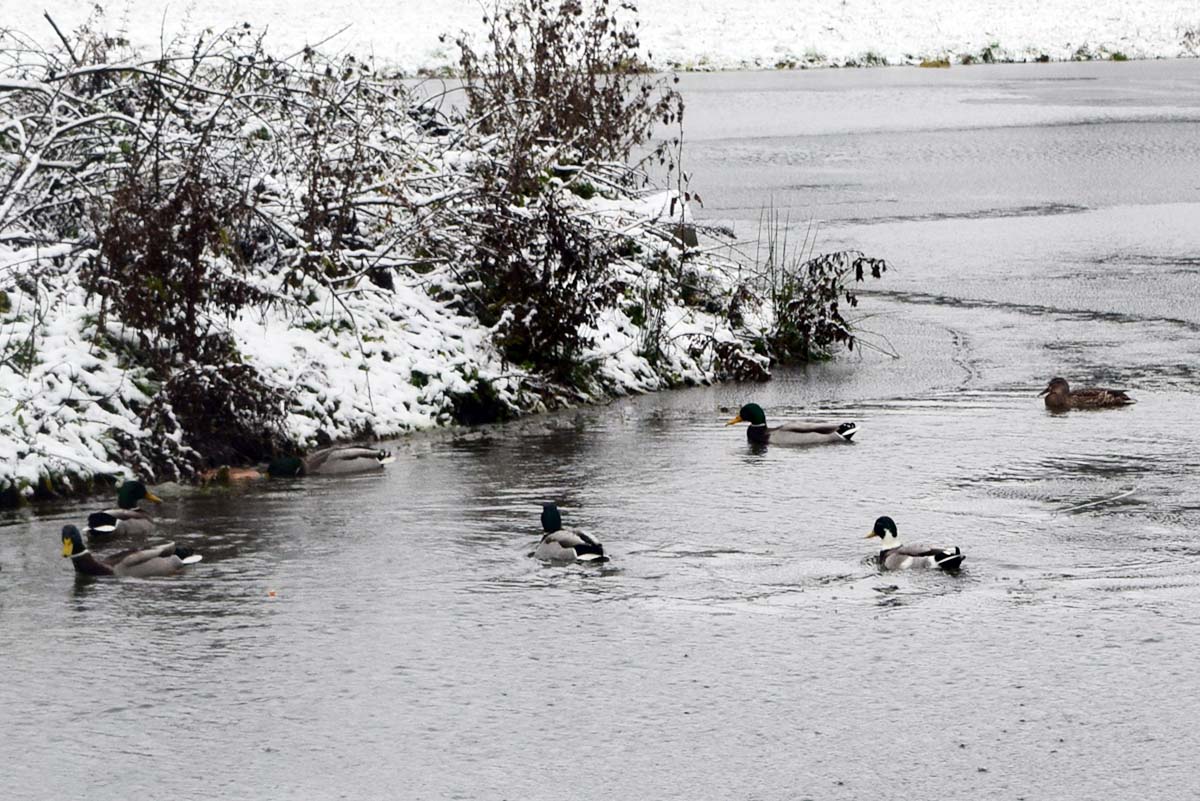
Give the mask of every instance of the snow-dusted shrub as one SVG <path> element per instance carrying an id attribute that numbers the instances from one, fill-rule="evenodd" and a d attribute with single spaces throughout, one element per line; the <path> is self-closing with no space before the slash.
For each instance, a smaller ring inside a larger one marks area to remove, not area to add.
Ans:
<path id="1" fill-rule="evenodd" d="M 579 356 L 595 343 L 589 332 L 618 296 L 617 269 L 623 237 L 579 212 L 579 200 L 625 194 L 640 174 L 624 168 L 632 150 L 645 144 L 657 123 L 679 123 L 683 109 L 681 97 L 664 81 L 640 72 L 635 4 L 605 0 L 516 0 L 496 9 L 490 18 L 486 47 L 477 50 L 465 35 L 457 40 L 466 100 L 464 127 L 477 140 L 473 148 L 488 155 L 469 165 L 479 189 L 473 202 L 455 205 L 455 213 L 466 221 L 472 248 L 463 271 L 478 288 L 473 311 L 496 332 L 496 342 L 509 360 L 567 386 L 587 383 L 589 376 Z M 665 143 L 653 151 L 662 155 Z"/>
<path id="2" fill-rule="evenodd" d="M 86 289 L 102 299 L 102 314 L 110 314 L 135 332 L 139 339 L 138 356 L 149 365 L 167 373 L 177 364 L 226 364 L 234 353 L 222 321 L 236 317 L 243 309 L 267 305 L 273 297 L 247 281 L 247 269 L 230 234 L 245 213 L 221 175 L 208 175 L 195 164 L 184 166 L 180 174 L 170 174 L 158 164 L 148 168 L 141 159 L 131 164 L 111 195 L 107 209 L 97 210 L 97 254 L 81 277 Z"/>
<path id="3" fill-rule="evenodd" d="M 513 142 L 513 155 L 538 153 L 538 145 L 552 143 L 565 163 L 588 160 L 625 162 L 631 150 L 647 141 L 658 122 L 670 126 L 682 118 L 683 100 L 665 80 L 648 74 L 642 65 L 636 2 L 621 0 L 509 0 L 484 19 L 488 27 L 487 46 L 477 49 L 466 35 L 456 39 L 469 116 L 482 134 L 501 134 Z M 514 160 L 509 191 L 529 193 L 530 187 L 519 182 L 537 178 L 537 168 Z"/>

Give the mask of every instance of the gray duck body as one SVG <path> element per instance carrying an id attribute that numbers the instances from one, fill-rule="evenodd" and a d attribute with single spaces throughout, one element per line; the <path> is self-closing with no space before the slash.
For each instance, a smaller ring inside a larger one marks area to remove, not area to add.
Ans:
<path id="1" fill-rule="evenodd" d="M 75 526 L 65 526 L 62 533 L 63 556 L 71 558 L 73 567 L 77 574 L 88 576 L 114 576 L 144 578 L 175 575 L 190 564 L 200 561 L 202 557 L 193 554 L 189 549 L 178 547 L 172 542 L 141 549 L 128 549 L 99 559 L 83 543 L 82 538 Z"/>
<path id="2" fill-rule="evenodd" d="M 854 422 L 804 421 L 789 422 L 773 427 L 767 425 L 765 413 L 759 405 L 751 403 L 741 407 L 737 416 L 726 423 L 727 426 L 745 422 L 750 424 L 747 430 L 747 441 L 757 444 L 771 444 L 789 446 L 799 446 L 850 442 L 859 429 Z"/>
<path id="3" fill-rule="evenodd" d="M 581 531 L 562 528 L 560 513 L 555 503 L 544 503 L 541 517 L 544 534 L 531 555 L 542 561 L 559 563 L 580 562 L 603 562 L 608 560 L 601 543 L 589 534 Z"/>
<path id="4" fill-rule="evenodd" d="M 147 511 L 140 508 L 129 509 L 113 508 L 89 515 L 87 532 L 90 537 L 117 538 L 123 537 L 144 538 L 154 533 L 157 527 L 153 518 Z"/>
<path id="5" fill-rule="evenodd" d="M 965 558 L 958 547 L 934 547 L 910 544 L 879 551 L 879 563 L 882 568 L 888 570 L 917 569 L 940 569 L 950 571 L 959 569 Z"/>
<path id="6" fill-rule="evenodd" d="M 940 569 L 947 572 L 955 573 L 960 569 L 966 557 L 958 546 L 933 546 L 901 543 L 896 524 L 890 517 L 882 516 L 876 520 L 872 531 L 868 533 L 867 538 L 880 538 L 882 546 L 878 558 L 879 566 L 885 570 L 923 569 Z"/>
<path id="7" fill-rule="evenodd" d="M 789 422 L 775 427 L 759 426 L 750 426 L 747 430 L 747 439 L 754 443 L 797 446 L 852 442 L 852 438 L 857 432 L 857 425 L 852 422 Z"/>
<path id="8" fill-rule="evenodd" d="M 336 446 L 319 450 L 302 459 L 294 457 L 274 460 L 267 468 L 267 473 L 273 477 L 296 477 L 310 475 L 345 475 L 378 471 L 393 460 L 387 450 L 353 446 Z"/>
<path id="9" fill-rule="evenodd" d="M 148 490 L 141 481 L 124 481 L 118 490 L 117 507 L 90 514 L 87 521 L 87 533 L 90 538 L 108 539 L 126 537 L 143 539 L 151 535 L 157 529 L 152 515 L 138 504 L 144 499 L 154 504 L 161 503 L 161 499 Z"/>

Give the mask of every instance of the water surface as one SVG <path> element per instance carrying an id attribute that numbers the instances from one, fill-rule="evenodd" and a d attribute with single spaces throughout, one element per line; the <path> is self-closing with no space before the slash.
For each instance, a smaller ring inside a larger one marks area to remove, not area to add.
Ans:
<path id="1" fill-rule="evenodd" d="M 4 514 L 0 537 L 0 772 L 6 799 L 173 797 L 414 799 L 707 798 L 787 799 L 1200 798 L 1194 656 L 1200 652 L 1200 416 L 1195 399 L 1200 338 L 1200 63 L 1162 62 L 686 76 L 691 164 L 707 217 L 749 237 L 768 197 L 822 248 L 859 247 L 893 266 L 856 309 L 877 348 L 754 384 L 658 394 L 472 434 L 423 436 L 396 443 L 399 459 L 382 476 L 272 483 L 236 491 L 170 494 L 165 531 L 207 554 L 204 564 L 180 579 L 77 584 L 59 552 L 58 529 L 91 508 L 78 503 Z M 746 400 L 758 400 L 775 420 L 810 415 L 857 418 L 863 426 L 859 444 L 817 449 L 753 449 L 723 421 Z M 908 537 L 961 545 L 969 556 L 962 576 L 879 574 L 863 537 L 878 514 L 891 514 Z M 550 498 L 606 544 L 614 560 L 603 568 L 545 567 L 526 558 L 537 538 L 539 501 Z M 1053 376 L 1131 386 L 1137 406 L 1108 412 L 1048 415 L 1034 395 Z"/>

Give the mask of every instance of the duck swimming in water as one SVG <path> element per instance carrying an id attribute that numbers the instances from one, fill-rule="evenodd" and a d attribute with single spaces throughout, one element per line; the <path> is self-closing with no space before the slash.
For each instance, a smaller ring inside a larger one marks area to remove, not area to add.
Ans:
<path id="1" fill-rule="evenodd" d="M 890 517 L 882 516 L 876 520 L 872 531 L 866 535 L 867 539 L 878 537 L 881 541 L 878 560 L 881 568 L 888 570 L 915 569 L 931 569 L 936 568 L 953 573 L 959 570 L 965 558 L 959 547 L 934 547 L 922 545 L 901 545 L 896 524 Z"/>
<path id="2" fill-rule="evenodd" d="M 152 534 L 157 526 L 147 510 L 140 508 L 139 501 L 145 500 L 155 503 L 162 503 L 161 499 L 149 491 L 143 481 L 124 481 L 118 489 L 118 507 L 90 514 L 87 521 L 87 532 L 90 537 L 108 538 L 129 536 L 143 538 Z"/>
<path id="3" fill-rule="evenodd" d="M 556 503 L 544 503 L 541 518 L 544 534 L 532 555 L 539 560 L 551 562 L 603 562 L 608 561 L 600 542 L 584 532 L 563 529 L 561 516 Z"/>
<path id="4" fill-rule="evenodd" d="M 189 549 L 176 547 L 174 543 L 168 543 L 147 549 L 130 549 L 102 559 L 96 558 L 85 545 L 78 529 L 71 524 L 62 528 L 62 556 L 71 558 L 73 566 L 77 574 L 88 576 L 123 576 L 144 578 L 172 575 L 179 572 L 186 566 L 201 561 L 202 557 Z"/>
<path id="5" fill-rule="evenodd" d="M 275 460 L 268 465 L 267 474 L 273 478 L 296 477 L 308 475 L 344 475 L 379 470 L 394 460 L 386 450 L 361 447 L 338 446 L 319 450 L 305 458 L 287 457 Z"/>
<path id="6" fill-rule="evenodd" d="M 725 424 L 729 426 L 744 422 L 751 424 L 747 430 L 747 438 L 751 443 L 786 445 L 808 445 L 841 442 L 851 442 L 858 429 L 854 422 L 790 422 L 768 429 L 765 413 L 759 405 L 750 403 L 741 407 L 738 415 Z"/>
<path id="7" fill-rule="evenodd" d="M 1074 409 L 1094 409 L 1123 407 L 1137 402 L 1121 390 L 1093 387 L 1085 387 L 1072 390 L 1066 379 L 1055 376 L 1038 396 L 1044 396 L 1045 407 L 1052 411 L 1059 412 Z"/>

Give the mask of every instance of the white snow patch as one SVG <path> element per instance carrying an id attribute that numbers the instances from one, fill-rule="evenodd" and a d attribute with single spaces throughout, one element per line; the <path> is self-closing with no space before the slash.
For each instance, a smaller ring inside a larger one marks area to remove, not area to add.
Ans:
<path id="1" fill-rule="evenodd" d="M 990 48 L 997 58 L 1032 59 L 1044 54 L 1058 61 L 1072 58 L 1081 49 L 1100 56 L 1118 51 L 1132 58 L 1167 58 L 1197 55 L 1200 26 L 1200 6 L 1193 0 L 1155 0 L 1138 4 L 1114 0 L 805 0 L 640 0 L 642 42 L 653 66 L 693 69 L 773 68 L 779 65 L 862 63 L 870 54 L 895 65 L 937 56 L 977 55 Z M 129 0 L 109 5 L 109 22 L 126 29 L 134 45 L 156 53 L 163 34 L 194 34 L 209 26 L 219 31 L 245 21 L 270 30 L 273 47 L 295 50 L 343 31 L 332 43 L 334 47 L 374 57 L 409 72 L 456 65 L 453 36 L 463 30 L 482 40 L 484 5 L 475 0 L 411 0 L 383 5 L 340 0 L 304 5 L 278 0 L 264 0 L 250 5 L 230 0 L 200 0 L 168 7 L 146 0 Z M 1 24 L 49 39 L 54 35 L 41 15 L 45 8 L 63 30 L 71 30 L 86 20 L 94 4 L 91 0 L 52 0 L 46 4 L 8 3 Z"/>

